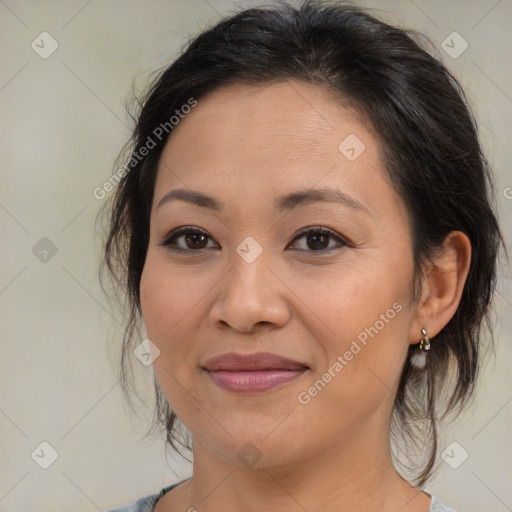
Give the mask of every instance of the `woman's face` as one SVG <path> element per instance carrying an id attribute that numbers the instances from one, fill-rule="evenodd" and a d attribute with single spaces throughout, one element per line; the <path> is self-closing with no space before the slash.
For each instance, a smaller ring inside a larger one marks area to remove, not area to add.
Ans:
<path id="1" fill-rule="evenodd" d="M 259 468 L 303 461 L 314 454 L 361 449 L 361 443 L 385 442 L 393 401 L 408 346 L 422 339 L 411 297 L 413 266 L 409 220 L 403 202 L 386 180 L 375 139 L 352 111 L 343 107 L 326 90 L 296 81 L 256 87 L 238 83 L 223 87 L 203 98 L 175 127 L 160 160 L 152 208 L 149 245 L 141 283 L 141 305 L 148 338 L 161 350 L 153 365 L 166 399 L 199 444 L 224 461 L 247 465 L 244 455 L 255 455 Z M 244 386 L 244 376 L 238 391 L 224 388 L 204 367 L 209 359 L 231 352 L 248 355 L 267 351 L 302 363 L 308 370 L 274 374 L 290 379 L 266 390 Z M 219 207 L 175 198 L 160 202 L 172 190 L 209 195 Z M 172 231 L 184 225 L 190 228 L 163 246 Z M 283 200 L 286 195 L 303 194 Z"/>

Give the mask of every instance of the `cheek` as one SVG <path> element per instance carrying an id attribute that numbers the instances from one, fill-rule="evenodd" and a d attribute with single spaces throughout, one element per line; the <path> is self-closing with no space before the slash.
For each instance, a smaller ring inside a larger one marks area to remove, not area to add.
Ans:
<path id="1" fill-rule="evenodd" d="M 206 294 L 213 286 L 201 272 L 193 272 L 189 269 L 169 264 L 164 255 L 157 254 L 149 249 L 145 266 L 141 276 L 140 291 L 142 315 L 148 338 L 160 349 L 160 355 L 154 362 L 154 367 L 162 386 L 169 398 L 173 388 L 178 387 L 177 381 L 188 387 L 190 386 L 190 370 L 196 368 L 198 364 L 197 347 L 191 342 L 198 330 L 202 319 L 207 315 L 206 306 Z"/>
<path id="2" fill-rule="evenodd" d="M 392 401 L 399 381 L 408 346 L 408 336 L 411 312 L 408 306 L 410 277 L 406 271 L 388 272 L 373 260 L 372 264 L 346 267 L 342 278 L 333 276 L 323 282 L 321 289 L 305 283 L 299 294 L 307 298 L 307 305 L 316 314 L 306 313 L 303 318 L 312 317 L 310 327 L 318 345 L 322 346 L 324 354 L 309 382 L 310 388 L 304 389 L 303 401 L 311 400 L 310 407 L 318 412 L 328 410 L 330 404 L 339 404 L 328 412 L 341 421 L 355 424 L 361 418 L 369 415 L 383 404 Z"/>
<path id="3" fill-rule="evenodd" d="M 140 295 L 142 315 L 148 336 L 152 341 L 157 342 L 157 336 L 154 336 L 163 328 L 162 324 L 166 321 L 166 317 L 163 313 L 167 310 L 169 298 L 165 288 L 159 283 L 158 274 L 158 268 L 151 260 L 149 253 L 141 276 L 140 289 Z"/>
<path id="4" fill-rule="evenodd" d="M 296 398 L 303 406 L 303 412 L 311 422 L 316 417 L 321 417 L 326 424 L 321 427 L 326 435 L 346 434 L 352 431 L 357 431 L 367 420 L 379 418 L 378 423 L 385 425 L 393 403 L 403 364 L 406 348 L 403 342 L 405 330 L 404 326 L 405 310 L 403 309 L 386 323 L 377 316 L 377 321 L 359 324 L 355 320 L 345 322 L 346 334 L 323 341 L 327 355 L 327 364 L 318 368 L 301 390 L 302 394 Z M 389 308 L 383 308 L 379 313 L 385 313 Z M 368 317 L 373 319 L 373 310 Z"/>
<path id="5" fill-rule="evenodd" d="M 183 296 L 183 291 L 178 289 L 163 265 L 159 264 L 151 255 L 151 251 L 149 251 L 141 277 L 140 287 L 141 309 L 147 336 L 158 348 L 160 352 L 157 358 L 153 362 L 153 367 L 158 380 L 167 400 L 173 404 L 180 400 L 177 395 L 176 382 L 182 381 L 182 377 L 178 373 L 181 366 L 180 361 L 183 354 L 177 341 L 177 332 L 180 326 L 178 319 L 185 315 L 184 310 L 186 306 Z"/>
<path id="6" fill-rule="evenodd" d="M 168 365 L 175 360 L 169 357 L 170 353 L 175 354 L 179 350 L 173 342 L 174 336 L 179 319 L 185 315 L 185 310 L 186 305 L 183 299 L 183 291 L 177 288 L 176 284 L 171 278 L 169 272 L 149 254 L 141 277 L 140 289 L 141 309 L 147 336 L 160 350 L 160 355 L 154 362 L 155 371 L 160 373 L 163 366 L 170 371 L 174 370 Z"/>
<path id="7" fill-rule="evenodd" d="M 160 255 L 153 255 L 150 248 L 141 277 L 140 290 L 142 314 L 148 335 L 152 334 L 157 342 L 164 343 L 171 336 L 177 325 L 183 322 L 193 309 L 198 300 L 197 296 L 201 291 L 190 280 L 180 274 L 179 268 L 171 267 Z"/>

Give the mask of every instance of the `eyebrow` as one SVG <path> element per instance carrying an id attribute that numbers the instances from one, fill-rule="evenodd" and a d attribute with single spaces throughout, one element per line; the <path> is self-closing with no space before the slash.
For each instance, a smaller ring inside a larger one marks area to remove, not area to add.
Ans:
<path id="1" fill-rule="evenodd" d="M 327 188 L 298 191 L 278 197 L 274 203 L 275 207 L 282 212 L 287 211 L 310 204 L 318 202 L 333 202 L 342 204 L 356 210 L 371 214 L 367 207 L 352 197 L 339 190 Z M 174 200 L 179 200 L 191 203 L 197 206 L 212 209 L 216 211 L 221 211 L 224 206 L 221 202 L 212 197 L 197 191 L 182 189 L 174 189 L 164 195 L 157 205 L 157 209 L 167 202 Z"/>

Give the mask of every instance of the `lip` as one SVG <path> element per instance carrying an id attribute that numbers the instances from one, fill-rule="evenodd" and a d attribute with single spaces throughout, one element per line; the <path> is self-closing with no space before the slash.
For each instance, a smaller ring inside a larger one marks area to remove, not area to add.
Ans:
<path id="1" fill-rule="evenodd" d="M 207 371 L 247 371 L 270 370 L 295 370 L 306 369 L 309 367 L 304 363 L 297 361 L 269 352 L 262 352 L 251 354 L 242 354 L 231 352 L 213 358 L 207 361 L 203 366 Z"/>
<path id="2" fill-rule="evenodd" d="M 306 364 L 275 354 L 266 352 L 247 354 L 228 353 L 208 360 L 203 367 L 216 385 L 228 391 L 238 393 L 250 393 L 267 391 L 284 385 L 298 378 L 310 368 Z"/>
<path id="3" fill-rule="evenodd" d="M 220 387 L 228 391 L 238 393 L 247 393 L 264 392 L 284 385 L 296 379 L 309 369 L 305 368 L 294 370 L 262 370 L 240 371 L 229 371 L 223 370 L 211 371 L 207 371 L 209 376 L 214 383 Z"/>

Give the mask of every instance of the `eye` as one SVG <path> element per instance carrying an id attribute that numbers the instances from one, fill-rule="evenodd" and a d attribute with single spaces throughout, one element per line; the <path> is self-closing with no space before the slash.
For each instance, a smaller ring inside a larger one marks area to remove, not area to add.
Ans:
<path id="1" fill-rule="evenodd" d="M 293 242 L 304 238 L 306 248 L 300 248 L 297 250 L 320 253 L 330 252 L 337 247 L 348 246 L 348 243 L 334 232 L 332 230 L 320 226 L 316 227 L 309 227 L 301 230 L 295 238 Z M 338 243 L 333 246 L 329 246 L 329 241 L 331 239 Z"/>
<path id="2" fill-rule="evenodd" d="M 212 247 L 207 247 L 207 243 L 211 238 L 204 231 L 188 226 L 183 226 L 173 231 L 162 240 L 158 245 L 167 247 L 169 250 L 177 252 L 184 252 L 199 251 Z M 177 242 L 182 239 L 181 245 Z"/>
<path id="3" fill-rule="evenodd" d="M 296 250 L 320 253 L 331 252 L 334 248 L 351 245 L 332 230 L 318 226 L 305 228 L 299 232 L 292 243 L 286 247 Z M 183 253 L 198 252 L 207 249 L 213 248 L 216 246 L 208 246 L 208 241 L 213 241 L 207 233 L 191 226 L 184 226 L 174 230 L 161 241 L 158 245 L 167 247 L 170 251 Z M 292 247 L 293 243 L 300 239 L 304 239 L 306 247 Z M 330 245 L 330 241 L 335 241 L 334 246 Z"/>

